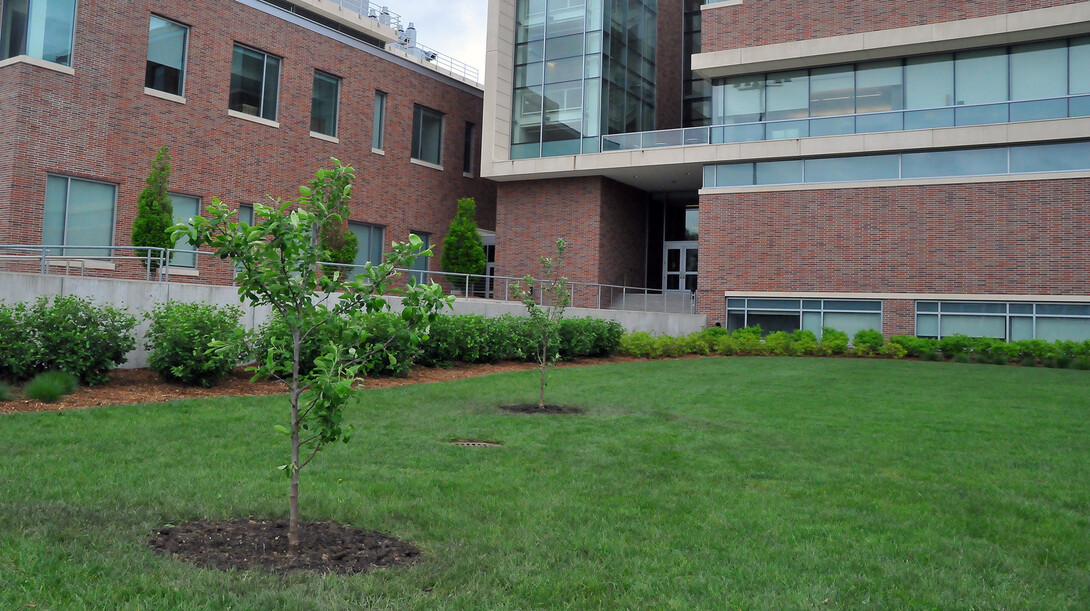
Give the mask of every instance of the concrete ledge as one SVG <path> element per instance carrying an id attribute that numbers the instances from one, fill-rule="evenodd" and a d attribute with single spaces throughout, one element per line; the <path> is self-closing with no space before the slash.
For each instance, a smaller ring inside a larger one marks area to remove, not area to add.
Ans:
<path id="1" fill-rule="evenodd" d="M 169 101 L 181 104 L 186 104 L 186 98 L 157 90 L 151 88 L 145 87 L 143 92 L 147 95 Z"/>
<path id="2" fill-rule="evenodd" d="M 780 298 L 803 299 L 850 299 L 893 300 L 952 301 L 997 301 L 1020 302 L 1085 303 L 1090 303 L 1090 296 L 1054 295 L 1013 295 L 991 294 L 953 294 L 931 293 L 863 293 L 841 292 L 795 292 L 725 291 L 724 298 Z"/>
<path id="3" fill-rule="evenodd" d="M 69 75 L 75 75 L 74 69 L 70 67 L 25 55 L 17 55 L 4 60 L 0 60 L 0 69 L 10 65 L 25 64 Z"/>
<path id="4" fill-rule="evenodd" d="M 228 109 L 228 116 L 248 121 L 275 128 L 279 128 L 280 124 L 276 121 L 272 121 L 256 116 Z"/>

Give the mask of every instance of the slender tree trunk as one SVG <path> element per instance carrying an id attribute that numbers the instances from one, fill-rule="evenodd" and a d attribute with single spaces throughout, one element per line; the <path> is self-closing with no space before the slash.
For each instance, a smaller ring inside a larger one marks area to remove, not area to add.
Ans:
<path id="1" fill-rule="evenodd" d="M 289 504 L 290 508 L 289 530 L 288 537 L 289 545 L 288 554 L 297 554 L 300 540 L 300 516 L 298 492 L 299 483 L 299 367 L 301 337 L 298 329 L 293 329 L 293 368 L 291 390 L 291 464 Z"/>
<path id="2" fill-rule="evenodd" d="M 544 409 L 545 405 L 544 394 L 545 396 L 546 377 L 548 358 L 548 340 L 547 335 L 543 339 L 543 347 L 540 356 L 541 369 L 540 376 L 539 409 Z"/>

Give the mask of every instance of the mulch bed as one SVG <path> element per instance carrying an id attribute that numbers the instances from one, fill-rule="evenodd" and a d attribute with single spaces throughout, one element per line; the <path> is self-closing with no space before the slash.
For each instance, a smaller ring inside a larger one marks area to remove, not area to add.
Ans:
<path id="1" fill-rule="evenodd" d="M 543 407 L 536 404 L 523 404 L 521 405 L 502 406 L 501 409 L 511 412 L 526 414 L 579 414 L 584 413 L 582 409 L 575 407 L 555 405 L 547 404 Z"/>
<path id="2" fill-rule="evenodd" d="M 325 573 L 356 574 L 374 569 L 411 564 L 421 557 L 421 551 L 411 544 L 379 532 L 350 528 L 331 523 L 319 522 L 301 524 L 300 548 L 296 554 L 288 554 L 288 520 L 260 521 L 243 519 L 220 521 L 200 520 L 162 529 L 147 542 L 156 551 L 202 567 L 223 570 L 247 570 L 256 568 L 275 573 L 306 571 Z"/>

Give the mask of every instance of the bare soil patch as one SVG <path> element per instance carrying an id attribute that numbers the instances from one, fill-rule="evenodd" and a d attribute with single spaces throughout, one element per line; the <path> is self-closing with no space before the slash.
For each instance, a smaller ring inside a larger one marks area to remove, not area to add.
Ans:
<path id="1" fill-rule="evenodd" d="M 200 520 L 161 529 L 147 542 L 156 551 L 199 566 L 221 570 L 245 570 L 257 568 L 275 573 L 306 571 L 325 573 L 353 574 L 381 568 L 410 564 L 420 558 L 421 551 L 411 544 L 379 532 L 362 530 L 324 522 L 301 523 L 300 550 L 295 554 L 288 554 L 288 520 L 261 521 L 242 519 L 221 521 Z"/>
<path id="2" fill-rule="evenodd" d="M 277 381 L 250 382 L 251 374 L 239 367 L 213 388 L 194 387 L 162 380 L 155 372 L 147 369 L 121 369 L 111 372 L 107 383 L 91 387 L 83 387 L 53 403 L 48 403 L 20 398 L 12 401 L 0 402 L 0 414 L 20 412 L 51 411 L 115 405 L 162 402 L 180 399 L 270 395 L 287 393 L 287 386 Z M 414 367 L 408 375 L 402 378 L 380 377 L 368 377 L 365 382 L 365 389 L 378 389 L 424 383 L 437 383 L 506 372 L 530 370 L 539 367 L 536 363 L 516 362 L 502 362 L 493 364 L 455 364 L 449 368 Z M 640 361 L 633 357 L 615 356 L 606 358 L 581 360 L 561 363 L 557 367 L 565 367 Z"/>

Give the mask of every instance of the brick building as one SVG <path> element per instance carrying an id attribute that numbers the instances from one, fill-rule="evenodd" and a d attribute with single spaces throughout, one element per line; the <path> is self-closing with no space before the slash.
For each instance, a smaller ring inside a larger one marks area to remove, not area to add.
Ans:
<path id="1" fill-rule="evenodd" d="M 646 286 L 695 299 L 697 311 L 730 328 L 760 323 L 765 330 L 879 328 L 885 333 L 936 337 L 960 333 L 1009 339 L 1090 339 L 1090 2 L 1063 0 L 1005 1 L 909 0 L 697 0 L 614 3 L 597 0 L 490 0 L 482 175 L 497 180 L 497 274 L 521 274 L 559 236 L 570 240 L 569 268 L 575 281 Z"/>
<path id="2" fill-rule="evenodd" d="M 369 17 L 366 3 L 297 0 L 0 0 L 0 243 L 67 246 L 53 253 L 76 258 L 93 273 L 138 277 L 144 268 L 135 262 L 95 261 L 89 246 L 128 246 L 137 199 L 158 147 L 168 145 L 172 158 L 171 190 L 177 216 L 188 217 L 217 196 L 250 215 L 251 205 L 270 196 L 288 198 L 333 157 L 357 169 L 350 227 L 360 238 L 359 262 L 378 257 L 392 240 L 404 240 L 412 231 L 429 237 L 437 247 L 461 197 L 476 197 L 480 227 L 494 229 L 495 185 L 479 176 L 482 93 L 474 75 L 410 46 L 388 47 L 415 32 L 376 6 Z M 171 277 L 202 283 L 228 283 L 233 273 L 228 262 L 181 253 L 172 260 Z"/>

